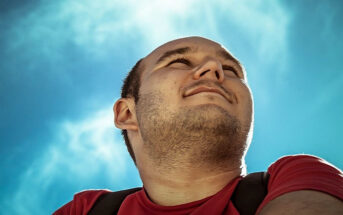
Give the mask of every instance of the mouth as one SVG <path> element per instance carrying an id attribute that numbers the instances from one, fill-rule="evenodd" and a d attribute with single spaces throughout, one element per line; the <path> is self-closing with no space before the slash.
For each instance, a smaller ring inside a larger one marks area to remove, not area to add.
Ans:
<path id="1" fill-rule="evenodd" d="M 199 86 L 201 87 L 196 87 L 192 89 L 186 91 L 183 95 L 183 97 L 186 97 L 201 93 L 205 92 L 214 93 L 218 94 L 223 97 L 230 103 L 232 104 L 233 102 L 231 98 L 225 93 L 221 90 L 217 88 L 205 86 Z"/>

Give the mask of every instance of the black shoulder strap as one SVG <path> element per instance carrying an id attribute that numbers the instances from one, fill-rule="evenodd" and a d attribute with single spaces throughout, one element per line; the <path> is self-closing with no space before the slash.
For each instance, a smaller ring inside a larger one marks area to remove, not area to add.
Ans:
<path id="1" fill-rule="evenodd" d="M 89 215 L 113 215 L 118 213 L 120 206 L 124 200 L 126 196 L 127 196 L 142 189 L 137 187 L 132 189 L 124 190 L 116 192 L 112 192 L 106 193 L 100 196 L 96 201 L 94 205 L 88 214 Z"/>
<path id="2" fill-rule="evenodd" d="M 242 179 L 237 186 L 233 194 L 232 199 L 235 206 L 241 215 L 253 215 L 264 198 L 267 193 L 267 187 L 269 176 L 269 174 L 265 172 L 258 172 L 249 174 Z M 101 195 L 97 200 L 88 215 L 110 215 L 117 214 L 122 203 L 126 196 L 142 189 L 143 188 L 134 188 L 132 189 L 124 190 L 116 192 L 112 192 Z"/>
<path id="3" fill-rule="evenodd" d="M 242 179 L 236 187 L 232 197 L 232 201 L 235 206 L 241 215 L 254 215 L 258 207 L 266 195 L 268 191 L 267 192 L 267 187 L 269 178 L 269 174 L 266 172 L 257 172 L 249 174 Z"/>

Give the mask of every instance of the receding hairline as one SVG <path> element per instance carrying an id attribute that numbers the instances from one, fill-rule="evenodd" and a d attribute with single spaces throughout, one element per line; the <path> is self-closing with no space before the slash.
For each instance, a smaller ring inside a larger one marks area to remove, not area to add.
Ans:
<path id="1" fill-rule="evenodd" d="M 156 55 L 158 51 L 169 45 L 172 45 L 174 42 L 176 46 L 177 45 L 181 43 L 186 43 L 188 41 L 194 42 L 203 40 L 204 41 L 208 42 L 213 43 L 221 47 L 223 46 L 215 41 L 205 38 L 197 36 L 190 36 L 192 37 L 177 38 L 179 39 L 172 40 L 165 43 L 159 46 L 150 52 L 145 58 L 149 58 L 153 56 L 154 55 Z M 185 44 L 184 47 L 188 46 L 190 46 Z"/>

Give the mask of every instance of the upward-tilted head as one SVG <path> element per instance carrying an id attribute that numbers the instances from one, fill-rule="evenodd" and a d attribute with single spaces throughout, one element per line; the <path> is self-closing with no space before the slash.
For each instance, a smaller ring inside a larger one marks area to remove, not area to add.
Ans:
<path id="1" fill-rule="evenodd" d="M 241 165 L 241 160 L 250 142 L 252 130 L 253 112 L 253 105 L 251 93 L 247 84 L 245 72 L 238 60 L 219 44 L 210 40 L 199 37 L 188 37 L 169 42 L 159 47 L 137 63 L 126 79 L 122 91 L 122 98 L 117 101 L 114 107 L 116 119 L 116 126 L 122 129 L 126 143 L 135 162 L 139 162 L 140 154 L 146 154 L 155 164 L 176 168 L 179 164 L 197 166 L 215 166 L 219 168 L 230 163 L 234 165 Z"/>

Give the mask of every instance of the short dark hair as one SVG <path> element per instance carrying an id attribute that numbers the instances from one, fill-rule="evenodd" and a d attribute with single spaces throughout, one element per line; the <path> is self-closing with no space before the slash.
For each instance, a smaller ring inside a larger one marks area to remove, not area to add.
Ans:
<path id="1" fill-rule="evenodd" d="M 136 105 L 139 99 L 139 92 L 141 81 L 140 83 L 141 74 L 144 69 L 143 68 L 142 62 L 143 58 L 136 62 L 136 63 L 126 77 L 123 82 L 123 85 L 121 91 L 121 98 L 128 98 L 133 97 Z M 126 145 L 129 153 L 135 164 L 136 164 L 136 160 L 135 157 L 130 141 L 128 137 L 127 132 L 124 128 L 121 133 L 122 133 Z"/>

